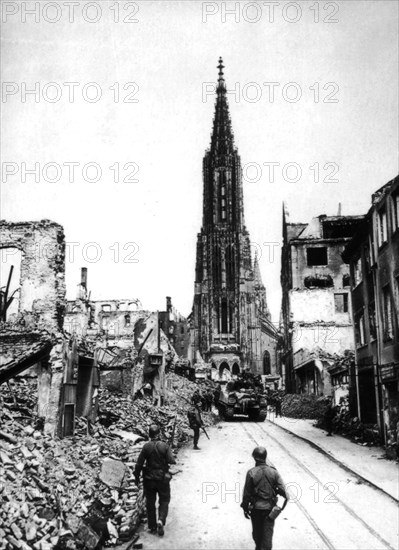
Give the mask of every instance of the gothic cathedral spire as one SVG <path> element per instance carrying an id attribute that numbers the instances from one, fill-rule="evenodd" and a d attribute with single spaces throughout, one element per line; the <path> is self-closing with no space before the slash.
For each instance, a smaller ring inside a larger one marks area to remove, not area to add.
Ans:
<path id="1" fill-rule="evenodd" d="M 234 144 L 234 140 L 227 98 L 227 91 L 224 78 L 222 58 L 219 58 L 218 71 L 219 69 L 216 91 L 215 113 L 214 117 L 210 148 L 206 152 L 203 163 L 204 183 L 203 229 L 211 231 L 216 227 L 223 227 L 238 228 L 244 225 L 242 179 L 240 158 Z"/>
<path id="2" fill-rule="evenodd" d="M 222 59 L 220 56 L 218 67 L 219 71 L 218 76 L 218 81 L 216 91 L 217 95 L 215 109 L 215 114 L 213 122 L 213 130 L 211 138 L 211 151 L 214 156 L 228 155 L 233 153 L 234 147 L 234 138 L 231 126 L 231 122 L 226 94 L 227 94 L 223 71 L 224 67 Z"/>
<path id="3" fill-rule="evenodd" d="M 228 373 L 236 374 L 244 368 L 249 368 L 255 372 L 260 372 L 265 348 L 274 337 L 274 329 L 267 314 L 266 293 L 261 279 L 258 261 L 252 264 L 249 232 L 245 228 L 241 161 L 234 141 L 228 103 L 223 61 L 219 58 L 215 108 L 210 148 L 206 151 L 203 161 L 203 224 L 197 240 L 197 249 L 194 302 L 193 307 L 193 324 L 190 332 L 192 355 L 191 359 L 195 362 L 197 351 L 207 360 L 222 378 Z"/>

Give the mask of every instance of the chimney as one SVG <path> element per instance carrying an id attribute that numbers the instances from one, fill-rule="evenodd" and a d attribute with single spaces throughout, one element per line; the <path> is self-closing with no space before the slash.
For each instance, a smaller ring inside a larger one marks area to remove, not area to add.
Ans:
<path id="1" fill-rule="evenodd" d="M 80 300 L 85 300 L 87 296 L 87 268 L 83 267 L 82 269 L 81 267 L 81 280 L 80 282 L 77 286 L 77 299 Z"/>
<path id="2" fill-rule="evenodd" d="M 338 204 L 338 214 L 336 215 L 341 216 L 342 216 L 342 205 L 340 201 Z"/>
<path id="3" fill-rule="evenodd" d="M 85 290 L 87 290 L 87 269 L 86 267 L 82 267 L 81 270 L 81 286 L 84 287 Z"/>
<path id="4" fill-rule="evenodd" d="M 170 312 L 172 310 L 172 306 L 171 297 L 167 296 L 166 299 L 166 308 L 167 312 Z"/>

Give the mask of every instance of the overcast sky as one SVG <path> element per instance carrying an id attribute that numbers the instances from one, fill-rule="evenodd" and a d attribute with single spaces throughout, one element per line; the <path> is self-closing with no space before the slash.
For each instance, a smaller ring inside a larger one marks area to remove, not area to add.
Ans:
<path id="1" fill-rule="evenodd" d="M 203 93 L 216 81 L 218 56 L 223 56 L 234 133 L 244 169 L 245 216 L 254 249 L 261 253 L 260 265 L 274 322 L 279 320 L 280 294 L 281 201 L 286 201 L 291 221 L 306 222 L 320 214 L 336 215 L 340 201 L 343 214 L 361 214 L 369 210 L 371 193 L 397 175 L 398 125 L 398 4 L 393 1 L 367 1 L 278 3 L 272 15 L 265 2 L 220 3 L 191 1 L 99 2 L 83 2 L 73 10 L 66 2 L 39 3 L 36 15 L 23 14 L 23 4 L 32 9 L 34 2 L 3 2 L 2 42 L 3 97 L 2 110 L 2 218 L 12 221 L 51 219 L 63 225 L 69 246 L 66 268 L 68 297 L 74 299 L 81 266 L 88 266 L 88 283 L 94 299 L 138 297 L 148 310 L 165 309 L 165 296 L 170 295 L 175 306 L 187 316 L 191 309 L 194 287 L 195 243 L 202 219 L 202 158 L 210 140 L 215 96 Z M 39 162 L 39 182 L 23 169 L 30 169 Z M 273 182 L 267 163 L 276 164 Z M 40 96 L 24 93 L 36 87 Z M 237 14 L 225 14 L 237 4 Z M 71 163 L 78 163 L 73 176 Z"/>

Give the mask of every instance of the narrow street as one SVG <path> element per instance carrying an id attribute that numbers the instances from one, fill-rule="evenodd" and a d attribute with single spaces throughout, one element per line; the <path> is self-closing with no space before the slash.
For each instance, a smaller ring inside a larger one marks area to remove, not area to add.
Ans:
<path id="1" fill-rule="evenodd" d="M 210 442 L 202 435 L 200 441 L 201 450 L 197 452 L 188 447 L 180 452 L 176 468 L 179 472 L 172 481 L 172 500 L 164 538 L 142 532 L 143 549 L 203 549 L 216 550 L 253 548 L 250 521 L 246 520 L 239 506 L 246 472 L 254 464 L 250 454 L 256 445 L 266 446 L 269 459 L 279 470 L 289 488 L 292 499 L 275 523 L 274 549 L 316 550 L 325 548 L 340 550 L 397 549 L 398 523 L 397 505 L 387 496 L 363 483 L 304 442 L 300 441 L 270 422 L 252 423 L 244 420 L 224 423 L 209 429 Z"/>

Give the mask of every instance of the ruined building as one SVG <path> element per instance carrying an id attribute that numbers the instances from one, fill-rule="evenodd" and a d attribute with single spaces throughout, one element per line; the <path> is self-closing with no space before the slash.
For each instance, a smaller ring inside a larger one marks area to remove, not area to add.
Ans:
<path id="1" fill-rule="evenodd" d="M 47 433 L 63 436 L 73 433 L 75 415 L 94 417 L 98 382 L 96 366 L 93 357 L 87 357 L 78 353 L 75 340 L 64 333 L 63 328 L 65 309 L 65 244 L 63 228 L 58 224 L 45 219 L 39 222 L 8 223 L 3 220 L 0 225 L 1 235 L 0 248 L 9 252 L 10 263 L 20 254 L 20 276 L 18 294 L 18 307 L 16 313 L 8 318 L 5 308 L 7 290 L 1 292 L 2 318 L 0 329 L 1 360 L 0 367 L 0 384 L 6 382 L 32 368 L 33 375 L 37 376 L 38 406 L 37 414 L 44 419 L 44 428 Z"/>
<path id="2" fill-rule="evenodd" d="M 136 389 L 143 385 L 143 366 L 145 371 L 151 371 L 155 377 L 159 366 L 163 369 L 173 360 L 178 357 L 170 341 L 162 329 L 161 313 L 144 310 L 140 301 L 135 298 L 93 300 L 87 286 L 87 268 L 81 268 L 81 281 L 78 286 L 76 299 L 68 301 L 64 325 L 65 331 L 75 337 L 83 349 L 89 349 L 98 364 L 101 386 L 107 389 L 120 392 L 126 395 L 132 395 Z M 157 369 L 151 365 L 154 360 L 157 364 Z"/>
<path id="3" fill-rule="evenodd" d="M 191 332 L 190 359 L 194 364 L 197 358 L 197 352 L 212 365 L 214 377 L 223 376 L 226 372 L 237 373 L 244 368 L 249 368 L 255 373 L 276 376 L 276 330 L 271 322 L 266 300 L 266 292 L 262 281 L 258 263 L 252 261 L 249 234 L 245 226 L 241 161 L 235 144 L 232 130 L 222 63 L 220 58 L 214 121 L 210 147 L 206 152 L 203 162 L 203 216 L 202 227 L 197 239 L 195 286 Z"/>
<path id="4" fill-rule="evenodd" d="M 340 398 L 348 395 L 350 378 L 353 367 L 354 341 L 352 321 L 350 310 L 350 288 L 349 267 L 340 256 L 364 217 L 360 216 L 329 216 L 323 215 L 313 218 L 309 224 L 289 223 L 283 207 L 283 240 L 281 274 L 282 296 L 282 326 L 284 337 L 282 360 L 285 385 L 288 391 L 302 393 L 313 393 L 319 395 L 333 395 L 337 404 Z"/>
<path id="5" fill-rule="evenodd" d="M 171 297 L 166 297 L 166 311 L 159 311 L 159 318 L 160 326 L 170 342 L 179 358 L 186 359 L 188 351 L 189 341 L 188 320 L 173 306 Z"/>
<path id="6" fill-rule="evenodd" d="M 344 260 L 350 264 L 351 272 L 352 313 L 354 323 L 356 352 L 355 375 L 353 392 L 354 396 L 351 413 L 365 423 L 378 425 L 381 437 L 385 442 L 388 454 L 394 458 L 397 435 L 397 424 L 399 420 L 399 239 L 399 177 L 396 177 L 373 194 L 371 206 L 361 225 L 351 241 L 347 244 L 343 256 Z"/>

